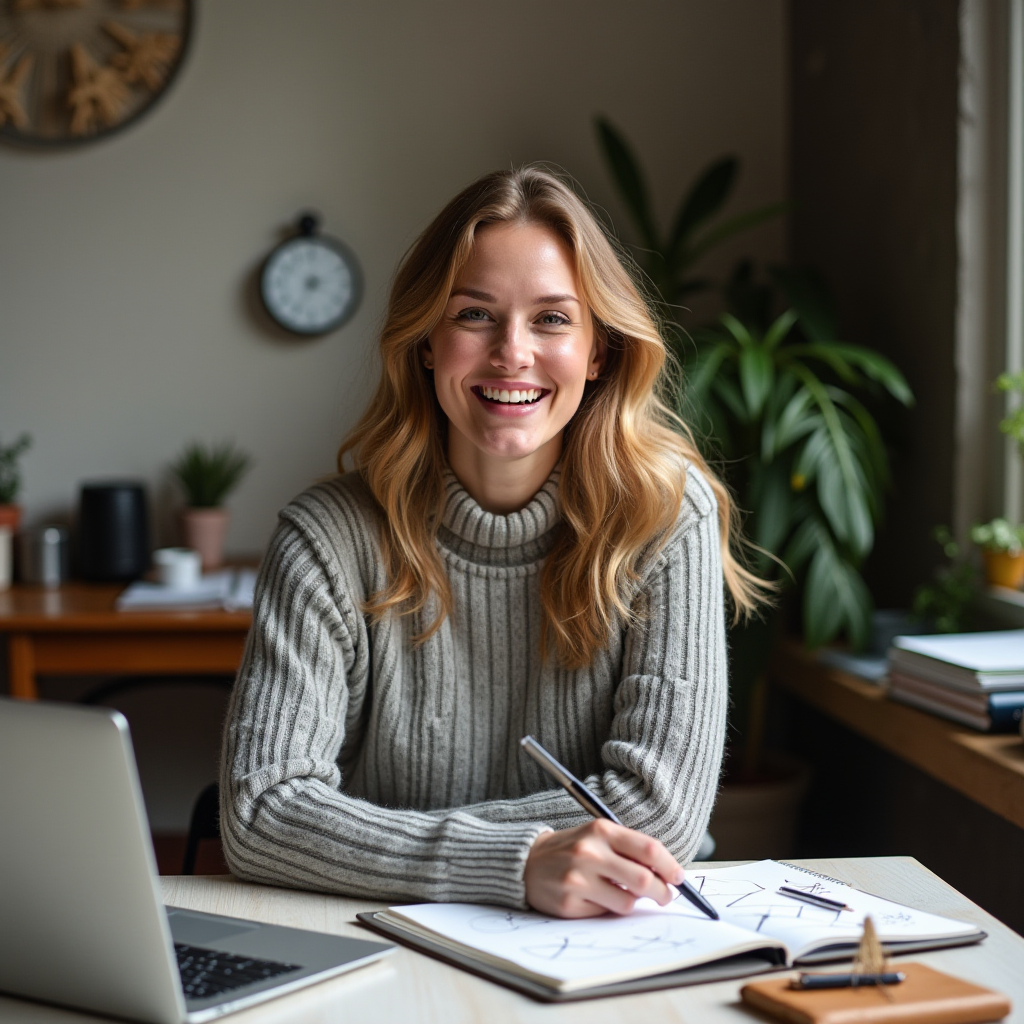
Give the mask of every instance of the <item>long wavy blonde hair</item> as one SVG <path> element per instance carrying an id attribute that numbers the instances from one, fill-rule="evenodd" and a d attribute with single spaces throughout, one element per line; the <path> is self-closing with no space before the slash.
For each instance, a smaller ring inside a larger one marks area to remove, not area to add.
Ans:
<path id="1" fill-rule="evenodd" d="M 717 497 L 724 578 L 736 617 L 748 616 L 763 599 L 764 586 L 733 553 L 738 537 L 735 507 L 727 489 L 708 467 L 689 432 L 659 399 L 658 388 L 666 368 L 666 348 L 647 302 L 594 215 L 567 185 L 545 169 L 530 167 L 487 174 L 457 195 L 425 230 L 403 259 L 395 278 L 380 339 L 382 374 L 373 400 L 338 452 L 339 471 L 349 451 L 380 508 L 380 542 L 388 585 L 369 599 L 363 611 L 378 619 L 394 608 L 402 614 L 416 614 L 435 594 L 438 614 L 413 642 L 425 642 L 452 612 L 452 595 L 435 540 L 445 501 L 446 421 L 420 357 L 421 344 L 440 320 L 459 275 L 472 255 L 476 230 L 481 224 L 529 222 L 546 226 L 564 240 L 573 256 L 579 286 L 608 352 L 598 380 L 588 383 L 579 408 L 565 430 L 559 491 L 561 522 L 540 578 L 544 619 L 541 650 L 553 650 L 566 668 L 584 667 L 606 643 L 615 620 L 630 620 L 630 596 L 642 560 L 665 541 L 678 517 L 685 484 L 684 459 L 700 468 Z"/>

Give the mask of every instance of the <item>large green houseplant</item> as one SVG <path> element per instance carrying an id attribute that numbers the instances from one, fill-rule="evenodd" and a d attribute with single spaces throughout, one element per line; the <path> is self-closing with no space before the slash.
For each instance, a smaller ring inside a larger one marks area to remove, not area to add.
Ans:
<path id="1" fill-rule="evenodd" d="M 610 171 L 644 249 L 637 252 L 669 329 L 665 332 L 679 370 L 666 397 L 724 473 L 745 516 L 745 531 L 756 546 L 751 557 L 758 571 L 782 588 L 795 585 L 803 591 L 802 623 L 805 642 L 816 647 L 844 633 L 855 646 L 867 640 L 872 603 L 859 568 L 872 547 L 888 478 L 888 457 L 876 422 L 864 399 L 885 392 L 907 406 L 914 400 L 905 379 L 889 360 L 868 348 L 839 341 L 835 305 L 815 274 L 782 267 L 773 268 L 769 281 L 759 281 L 748 261 L 739 264 L 730 279 L 719 286 L 724 311 L 716 325 L 690 330 L 676 322 L 679 297 L 707 283 L 693 274 L 695 262 L 715 243 L 780 211 L 778 204 L 733 217 L 721 218 L 736 175 L 737 162 L 729 157 L 713 164 L 684 196 L 672 230 L 662 235 L 655 230 L 643 174 L 627 140 L 605 120 L 598 119 L 598 136 Z M 733 734 L 747 750 L 738 763 L 755 772 L 759 760 L 763 701 L 762 675 L 774 631 L 771 615 L 732 635 Z"/>

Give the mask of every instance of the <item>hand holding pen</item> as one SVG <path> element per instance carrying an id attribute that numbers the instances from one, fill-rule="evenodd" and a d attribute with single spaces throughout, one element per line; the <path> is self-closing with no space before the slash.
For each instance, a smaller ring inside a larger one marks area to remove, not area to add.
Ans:
<path id="1" fill-rule="evenodd" d="M 660 842 L 623 826 L 609 808 L 529 735 L 520 742 L 526 752 L 586 810 L 597 819 L 593 822 L 576 828 L 542 834 L 537 838 L 528 858 L 525 875 L 527 901 L 537 910 L 563 917 L 595 916 L 610 911 L 622 914 L 630 912 L 638 898 L 649 897 L 664 906 L 677 896 L 670 886 L 678 884 L 682 895 L 714 920 L 719 915 L 684 879 L 684 870 Z"/>

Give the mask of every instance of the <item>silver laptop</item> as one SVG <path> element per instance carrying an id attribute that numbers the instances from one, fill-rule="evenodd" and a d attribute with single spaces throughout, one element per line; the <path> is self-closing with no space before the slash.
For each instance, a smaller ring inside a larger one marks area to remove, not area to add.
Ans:
<path id="1" fill-rule="evenodd" d="M 0 699 L 0 991 L 154 1024 L 206 1021 L 375 961 L 393 950 L 393 946 L 163 906 L 127 721 L 114 710 Z"/>

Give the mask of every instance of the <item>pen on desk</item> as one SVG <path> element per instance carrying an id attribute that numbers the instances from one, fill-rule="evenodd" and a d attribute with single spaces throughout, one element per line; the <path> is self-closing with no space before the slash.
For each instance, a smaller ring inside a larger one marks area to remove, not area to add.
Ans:
<path id="1" fill-rule="evenodd" d="M 609 820 L 617 824 L 622 824 L 617 817 L 606 805 L 532 737 L 528 735 L 521 740 L 521 746 L 537 763 L 565 788 L 570 795 L 592 816 Z M 713 920 L 719 920 L 719 914 L 711 904 L 686 880 L 675 887 L 696 907 Z"/>
<path id="2" fill-rule="evenodd" d="M 889 985 L 898 984 L 905 980 L 905 974 L 901 972 L 888 972 L 877 974 L 858 974 L 854 973 L 838 974 L 812 974 L 804 973 L 791 981 L 790 987 L 800 989 L 818 989 Z"/>
<path id="3" fill-rule="evenodd" d="M 786 886 L 782 886 L 778 889 L 778 893 L 793 899 L 799 900 L 823 909 L 838 911 L 850 911 L 854 909 L 843 902 L 812 894 Z"/>

